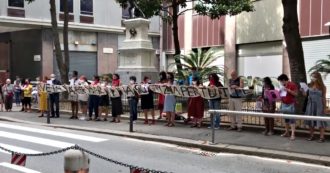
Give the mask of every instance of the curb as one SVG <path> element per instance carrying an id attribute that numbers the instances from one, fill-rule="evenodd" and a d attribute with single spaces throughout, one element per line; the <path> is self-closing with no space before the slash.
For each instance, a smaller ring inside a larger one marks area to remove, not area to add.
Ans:
<path id="1" fill-rule="evenodd" d="M 315 164 L 319 165 L 330 166 L 330 157 L 326 156 L 290 152 L 259 148 L 244 146 L 235 145 L 219 143 L 215 144 L 211 144 L 207 141 L 199 141 L 174 137 L 154 135 L 149 134 L 137 133 L 138 132 L 132 133 L 127 132 L 112 130 L 106 130 L 94 128 L 83 128 L 78 126 L 60 125 L 46 124 L 20 120 L 12 118 L 6 117 L 0 117 L 0 120 L 12 122 L 23 123 L 48 127 L 60 128 L 74 130 L 104 134 L 122 137 L 134 138 L 135 139 L 150 141 L 172 144 L 187 147 L 198 148 L 205 151 L 214 152 L 241 154 L 258 156 L 278 159 L 291 160 Z"/>

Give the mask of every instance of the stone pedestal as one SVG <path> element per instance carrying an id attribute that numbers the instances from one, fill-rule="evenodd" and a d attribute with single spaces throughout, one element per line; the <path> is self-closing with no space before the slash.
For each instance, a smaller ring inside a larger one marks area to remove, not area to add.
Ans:
<path id="1" fill-rule="evenodd" d="M 123 84 L 128 84 L 130 76 L 136 76 L 138 84 L 143 80 L 144 76 L 150 77 L 153 82 L 158 81 L 158 72 L 155 66 L 156 55 L 152 45 L 151 41 L 148 37 L 149 25 L 150 21 L 146 19 L 138 18 L 134 19 L 125 20 L 124 24 L 126 28 L 126 38 L 123 42 L 121 47 L 119 49 L 119 64 L 117 72 L 120 76 L 121 80 Z"/>

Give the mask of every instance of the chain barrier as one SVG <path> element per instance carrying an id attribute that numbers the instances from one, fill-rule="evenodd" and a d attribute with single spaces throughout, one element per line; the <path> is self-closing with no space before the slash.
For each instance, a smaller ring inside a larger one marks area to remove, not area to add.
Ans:
<path id="1" fill-rule="evenodd" d="M 52 155 L 59 154 L 71 149 L 76 149 L 76 146 L 73 146 L 69 147 L 54 151 L 42 153 L 37 153 L 33 154 L 29 153 L 22 153 L 7 149 L 8 148 L 5 148 L 0 145 L 0 150 L 2 150 L 10 153 L 14 155 L 14 154 L 17 155 L 25 155 L 30 157 L 43 156 L 47 156 Z"/>
<path id="2" fill-rule="evenodd" d="M 0 150 L 2 150 L 10 153 L 14 155 L 14 154 L 21 155 L 25 155 L 30 157 L 43 156 L 55 155 L 58 154 L 63 153 L 71 149 L 78 150 L 85 152 L 95 157 L 115 164 L 118 165 L 132 169 L 133 169 L 149 173 L 172 173 L 170 172 L 162 171 L 150 169 L 145 168 L 132 165 L 111 159 L 101 155 L 95 153 L 91 151 L 85 149 L 77 145 L 72 146 L 58 150 L 49 152 L 41 153 L 37 153 L 33 154 L 29 153 L 22 153 L 11 150 L 1 146 L 0 144 Z"/>

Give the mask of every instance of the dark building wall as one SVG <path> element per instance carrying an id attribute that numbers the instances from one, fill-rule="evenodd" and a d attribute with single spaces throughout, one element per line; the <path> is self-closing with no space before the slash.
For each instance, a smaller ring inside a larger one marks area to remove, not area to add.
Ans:
<path id="1" fill-rule="evenodd" d="M 10 43 L 8 42 L 0 42 L 0 70 L 9 70 L 9 57 Z"/>
<path id="2" fill-rule="evenodd" d="M 6 78 L 8 78 L 9 72 L 8 74 L 9 70 L 10 62 L 9 63 L 10 57 L 10 44 L 9 33 L 4 33 L 0 34 L 0 83 L 5 82 Z"/>
<path id="3" fill-rule="evenodd" d="M 9 58 L 10 42 L 9 33 L 3 33 L 1 34 L 0 35 L 0 70 L 9 70 Z"/>
<path id="4" fill-rule="evenodd" d="M 41 30 L 24 30 L 26 31 L 11 32 L 11 54 L 10 58 L 11 66 L 10 70 L 11 72 L 11 78 L 13 78 L 17 75 L 26 78 L 31 78 L 31 80 L 35 80 L 36 77 L 41 75 L 42 69 L 41 61 L 34 61 L 34 55 L 42 55 L 41 36 Z"/>

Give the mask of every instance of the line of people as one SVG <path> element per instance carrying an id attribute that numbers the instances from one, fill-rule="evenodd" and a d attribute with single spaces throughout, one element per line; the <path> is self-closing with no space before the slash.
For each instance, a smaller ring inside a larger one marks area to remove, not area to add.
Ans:
<path id="1" fill-rule="evenodd" d="M 10 79 L 6 79 L 6 80 L 5 84 L 0 84 L 0 111 L 3 111 L 3 106 L 7 112 L 11 112 L 13 107 L 13 102 L 15 102 L 16 106 L 20 106 L 22 103 L 22 107 L 21 111 L 30 112 L 31 112 L 31 108 L 32 94 L 33 88 L 31 84 L 30 83 L 30 79 L 26 79 L 23 81 L 21 81 L 18 76 L 17 78 L 14 82 L 14 84 L 12 84 Z"/>
<path id="2" fill-rule="evenodd" d="M 71 119 L 78 119 L 78 113 L 79 105 L 86 120 L 107 121 L 111 104 L 111 112 L 112 118 L 111 122 L 120 123 L 120 118 L 123 113 L 122 92 L 119 97 L 110 97 L 106 95 L 101 96 L 84 94 L 76 94 L 70 93 L 69 98 L 71 103 L 72 113 Z M 316 72 L 311 74 L 311 81 L 308 85 L 308 90 L 300 90 L 306 97 L 304 111 L 306 115 L 319 116 L 325 116 L 327 112 L 326 105 L 326 89 L 320 73 Z M 19 99 L 22 95 L 22 111 L 29 112 L 31 111 L 32 86 L 28 78 L 22 82 L 18 78 L 12 85 L 9 78 L 1 88 L 0 104 L 4 102 L 6 111 L 11 111 L 14 97 L 18 106 L 19 104 Z M 141 99 L 141 107 L 145 117 L 144 124 L 155 124 L 155 119 L 154 96 L 153 92 L 149 89 L 149 95 L 140 95 L 128 96 L 127 98 L 131 117 L 136 121 L 138 112 L 137 110 L 139 99 Z M 293 115 L 296 111 L 297 97 L 299 88 L 295 83 L 290 81 L 287 75 L 283 74 L 277 78 L 281 85 L 280 91 L 285 93 L 280 96 L 281 102 L 280 112 Z M 85 76 L 78 77 L 78 71 L 73 71 L 70 81 L 70 85 L 118 87 L 122 85 L 119 74 L 112 74 L 112 82 L 108 76 L 100 77 L 96 75 L 91 83 Z M 176 96 L 169 94 L 158 94 L 158 99 L 159 119 L 166 117 L 167 121 L 166 126 L 171 127 L 175 126 L 176 109 Z M 229 110 L 242 111 L 243 94 L 234 89 L 244 88 L 244 81 L 238 75 L 236 71 L 233 71 L 229 80 L 229 88 L 236 91 L 231 93 L 229 100 Z M 201 97 L 193 97 L 188 99 L 188 116 L 187 123 L 192 122 L 190 126 L 200 128 L 202 125 L 202 120 L 204 116 L 204 99 Z M 43 91 L 39 91 L 39 106 L 41 113 L 42 118 L 50 106 L 51 117 L 59 117 L 59 93 L 54 93 L 48 94 Z M 262 103 L 262 111 L 268 113 L 274 113 L 276 110 L 276 99 L 270 99 L 267 93 L 275 89 L 269 76 L 263 79 L 263 87 L 262 94 L 256 99 Z M 307 139 L 309 142 L 315 140 L 315 128 L 319 128 L 320 132 L 320 136 L 317 142 L 325 142 L 324 132 L 327 127 L 327 122 L 321 121 L 305 121 L 305 125 L 309 126 L 310 135 Z M 285 132 L 280 136 L 287 137 L 291 140 L 295 140 L 296 121 L 292 119 L 285 119 Z M 163 71 L 159 73 L 159 82 L 156 84 L 165 85 L 177 85 L 173 73 Z M 227 130 L 233 130 L 242 131 L 242 117 L 238 115 L 230 115 L 231 124 Z M 274 118 L 264 118 L 265 130 L 262 134 L 270 136 L 274 134 Z M 192 69 L 189 84 L 196 87 L 202 86 L 197 69 Z M 208 75 L 209 83 L 208 87 L 223 87 L 217 74 L 213 73 Z M 221 98 L 208 100 L 209 105 L 209 109 L 220 109 L 221 105 Z M 47 76 L 41 82 L 47 83 L 53 85 L 61 85 L 60 81 L 56 79 L 53 73 L 48 80 Z M 219 113 L 215 113 L 212 122 L 217 130 L 220 128 L 221 117 Z M 142 83 L 146 88 L 151 82 L 150 77 L 144 77 Z M 136 85 L 137 81 L 135 76 L 130 76 L 130 81 L 129 85 Z M 151 113 L 151 121 L 148 117 L 149 112 Z M 1 105 L 1 111 L 3 106 Z"/>

